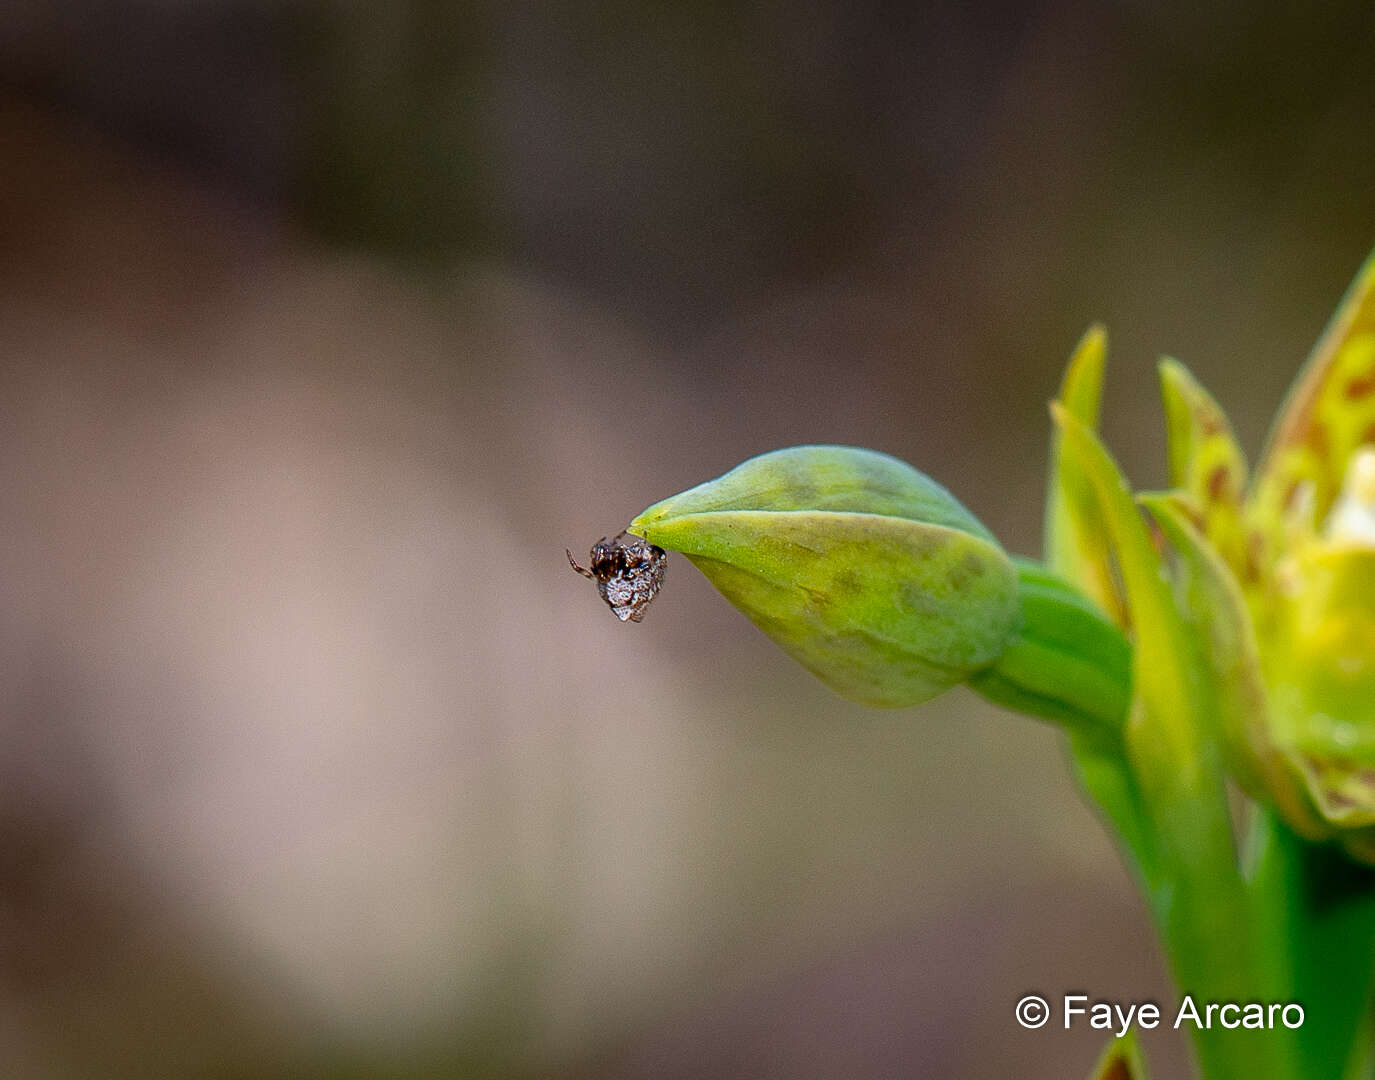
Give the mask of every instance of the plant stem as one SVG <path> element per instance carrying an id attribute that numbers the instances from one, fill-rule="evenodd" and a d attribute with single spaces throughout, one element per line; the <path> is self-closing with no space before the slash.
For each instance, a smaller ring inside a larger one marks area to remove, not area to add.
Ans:
<path id="1" fill-rule="evenodd" d="M 1261 939 L 1269 948 L 1271 969 L 1284 975 L 1287 995 L 1305 1008 L 1305 1023 L 1298 1033 L 1306 1080 L 1336 1080 L 1371 1076 L 1370 1006 L 1375 984 L 1375 871 L 1355 863 L 1333 845 L 1315 845 L 1298 836 L 1269 808 L 1260 808 L 1254 823 L 1249 884 L 1257 917 L 1265 929 Z"/>
<path id="2" fill-rule="evenodd" d="M 1119 629 L 1106 619 L 1076 588 L 1033 561 L 1017 559 L 1021 619 L 1016 633 L 994 665 L 969 680 L 970 687 L 998 704 L 1063 725 L 1072 732 L 1106 737 L 1108 741 L 1120 743 L 1131 697 L 1131 647 Z"/>
<path id="3" fill-rule="evenodd" d="M 1016 635 L 996 665 L 969 681 L 972 688 L 997 703 L 1066 728 L 1081 784 L 1112 826 L 1146 894 L 1180 989 L 1203 1008 L 1210 1002 L 1288 1001 L 1291 961 L 1273 923 L 1274 911 L 1259 904 L 1239 870 L 1217 749 L 1207 739 L 1196 747 L 1190 783 L 1180 788 L 1168 783 L 1144 797 L 1133 763 L 1128 721 L 1132 696 L 1132 650 L 1124 635 L 1072 586 L 1036 563 L 1018 562 L 1022 618 Z M 1292 1030 L 1229 1031 L 1216 1027 L 1191 1032 L 1203 1076 L 1210 1078 L 1244 1077 L 1259 1080 L 1312 1080 L 1304 1064 L 1312 1052 Z M 1265 895 L 1283 905 L 1282 885 Z M 1339 1080 L 1339 1074 L 1321 1073 L 1317 1080 Z"/>

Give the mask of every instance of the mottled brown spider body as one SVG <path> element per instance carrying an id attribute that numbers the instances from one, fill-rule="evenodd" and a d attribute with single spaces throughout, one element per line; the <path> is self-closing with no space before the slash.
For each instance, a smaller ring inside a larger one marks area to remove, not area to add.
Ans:
<path id="1" fill-rule="evenodd" d="M 599 593 L 620 621 L 641 621 L 648 606 L 663 585 L 667 556 L 664 550 L 640 538 L 623 532 L 611 539 L 603 538 L 592 547 L 590 554 L 590 567 L 583 567 L 576 562 L 570 551 L 566 552 L 570 565 L 584 576 L 597 582 Z"/>

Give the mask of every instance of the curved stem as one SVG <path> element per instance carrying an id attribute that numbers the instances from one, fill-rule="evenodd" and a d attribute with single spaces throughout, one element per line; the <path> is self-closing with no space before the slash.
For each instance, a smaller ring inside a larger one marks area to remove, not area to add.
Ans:
<path id="1" fill-rule="evenodd" d="M 1294 873 L 1283 860 L 1304 854 L 1283 848 L 1265 857 L 1248 881 L 1238 865 L 1218 768 L 1200 768 L 1205 790 L 1143 792 L 1127 734 L 1132 700 L 1132 649 L 1122 632 L 1070 585 L 1035 563 L 1018 564 L 1022 618 L 1016 635 L 999 661 L 968 684 L 995 703 L 1053 722 L 1067 731 L 1080 782 L 1115 832 L 1148 899 L 1179 987 L 1205 1008 L 1208 1002 L 1296 999 L 1295 970 L 1304 965 L 1289 953 L 1289 942 L 1303 939 L 1285 911 Z M 1341 1080 L 1322 1060 L 1345 1063 L 1353 1035 L 1348 1014 L 1367 998 L 1348 986 L 1341 1006 L 1325 1004 L 1328 1019 L 1312 1032 L 1234 1032 L 1208 1029 L 1192 1032 L 1203 1076 Z M 1356 963 L 1368 980 L 1371 964 Z M 1305 965 L 1316 976 L 1322 962 Z M 1369 926 L 1375 935 L 1375 910 Z"/>
<path id="2" fill-rule="evenodd" d="M 1076 734 L 1117 743 L 1121 740 L 1131 698 L 1131 647 L 1122 633 L 1075 588 L 1040 565 L 1027 560 L 1016 560 L 1019 578 L 1020 626 L 997 662 L 969 680 L 969 686 L 993 702 L 1061 725 Z"/>
<path id="3" fill-rule="evenodd" d="M 1159 887 L 1153 837 L 1145 821 L 1138 783 L 1128 764 L 1124 736 L 1132 692 L 1132 649 L 1122 632 L 1073 586 L 1038 563 L 1017 558 L 1021 612 L 1019 629 L 996 664 L 968 681 L 970 687 L 995 704 L 1060 725 L 1069 736 L 1074 767 L 1081 786 L 1120 840 L 1129 865 L 1148 892 Z"/>

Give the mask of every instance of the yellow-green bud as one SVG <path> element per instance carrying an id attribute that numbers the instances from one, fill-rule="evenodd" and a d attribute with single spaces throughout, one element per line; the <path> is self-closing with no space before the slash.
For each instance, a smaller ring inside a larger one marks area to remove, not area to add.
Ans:
<path id="1" fill-rule="evenodd" d="M 660 547 L 685 554 L 726 598 L 791 655 L 844 697 L 869 705 L 898 708 L 928 700 L 990 665 L 1002 654 L 1019 621 L 1018 576 L 1014 565 L 985 527 L 944 488 L 907 464 L 878 452 L 838 446 L 803 446 L 754 457 L 721 477 L 655 504 L 632 521 L 629 531 Z"/>

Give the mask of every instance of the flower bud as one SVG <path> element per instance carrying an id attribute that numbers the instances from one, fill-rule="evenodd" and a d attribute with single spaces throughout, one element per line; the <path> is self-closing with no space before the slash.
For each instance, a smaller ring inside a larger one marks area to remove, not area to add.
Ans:
<path id="1" fill-rule="evenodd" d="M 1019 615 L 1017 571 L 989 531 L 945 489 L 906 463 L 878 452 L 837 446 L 803 446 L 754 457 L 720 477 L 653 505 L 632 522 L 628 531 L 660 547 L 684 553 L 725 597 L 788 653 L 844 697 L 868 705 L 899 708 L 928 700 L 996 661 L 1013 635 Z"/>

